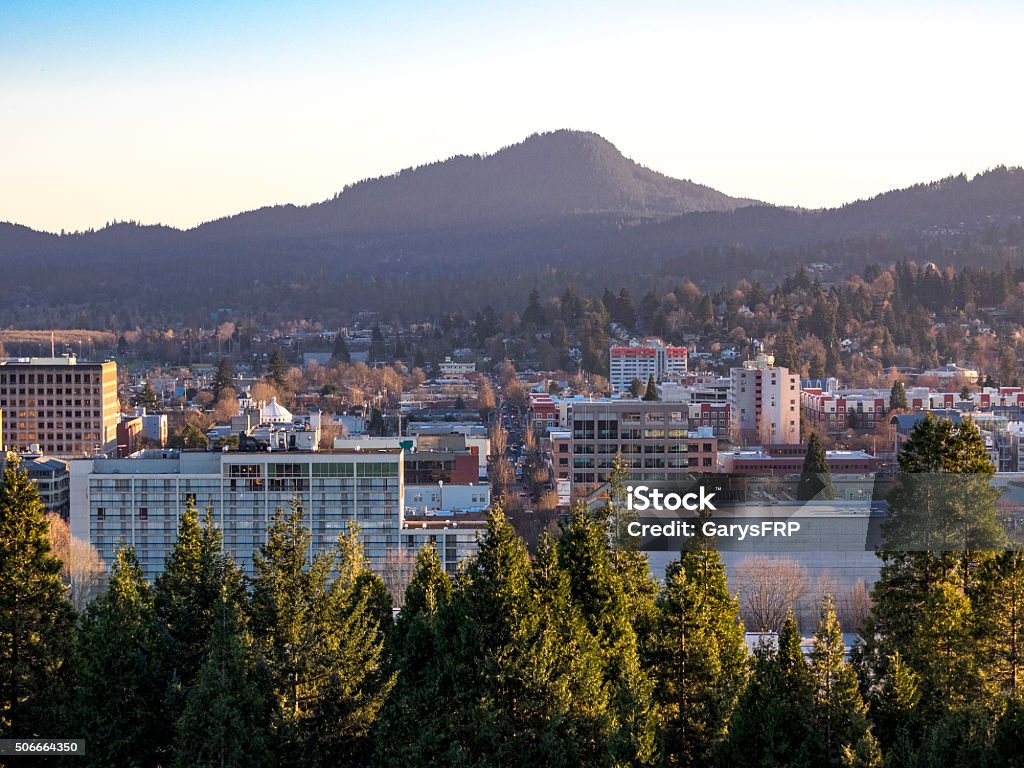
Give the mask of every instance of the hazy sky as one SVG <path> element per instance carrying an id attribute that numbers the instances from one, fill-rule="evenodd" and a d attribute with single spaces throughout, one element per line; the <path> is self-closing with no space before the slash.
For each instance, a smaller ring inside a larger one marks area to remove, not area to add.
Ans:
<path id="1" fill-rule="evenodd" d="M 309 203 L 330 197 L 346 183 L 461 153 L 491 152 L 536 132 L 566 127 L 596 131 L 638 162 L 665 173 L 705 183 L 730 194 L 811 207 L 833 205 L 900 186 L 1001 164 L 1024 165 L 1024 101 L 1019 97 L 1024 4 L 1016 2 L 851 3 L 676 0 L 672 2 L 243 2 L 3 0 L 0 4 L 0 219 L 49 230 L 87 228 L 118 218 L 187 226 L 238 211 L 281 202 Z"/>

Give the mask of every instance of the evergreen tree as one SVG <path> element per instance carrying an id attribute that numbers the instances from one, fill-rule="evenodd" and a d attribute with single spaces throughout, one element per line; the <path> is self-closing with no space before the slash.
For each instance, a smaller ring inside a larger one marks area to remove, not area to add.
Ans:
<path id="1" fill-rule="evenodd" d="M 809 439 L 807 450 L 797 489 L 797 498 L 802 501 L 835 499 L 835 492 L 832 484 L 830 470 L 827 463 L 825 451 L 817 434 L 812 432 Z"/>
<path id="2" fill-rule="evenodd" d="M 866 707 L 858 689 L 858 681 L 854 669 L 845 659 L 845 644 L 831 595 L 825 597 L 821 604 L 819 621 L 810 658 L 811 671 L 816 686 L 815 719 L 824 752 L 819 765 L 843 766 L 844 753 L 856 754 L 856 746 L 869 735 Z M 869 740 L 862 743 L 861 750 L 869 748 Z"/>
<path id="3" fill-rule="evenodd" d="M 540 301 L 540 296 L 538 290 L 534 287 L 530 292 L 527 306 L 522 315 L 522 321 L 524 325 L 530 325 L 539 326 L 544 323 L 544 313 Z"/>
<path id="4" fill-rule="evenodd" d="M 57 714 L 56 705 L 62 698 L 61 686 L 66 672 L 65 664 L 73 641 L 74 612 L 67 599 L 61 577 L 62 562 L 51 554 L 49 528 L 37 486 L 21 467 L 18 455 L 8 452 L 0 484 L 0 738 L 52 736 Z"/>
<path id="5" fill-rule="evenodd" d="M 924 737 L 923 726 L 989 698 L 993 683 L 985 662 L 986 646 L 977 639 L 975 610 L 970 597 L 978 594 L 994 550 L 1004 546 L 1005 533 L 998 521 L 995 503 L 999 493 L 988 485 L 992 469 L 981 434 L 969 419 L 958 425 L 928 414 L 915 427 L 900 454 L 899 473 L 894 490 L 889 494 L 890 518 L 884 527 L 885 549 L 879 553 L 884 563 L 872 594 L 874 607 L 864 634 L 865 644 L 857 656 L 866 689 L 875 692 L 871 707 L 878 720 L 883 747 L 910 755 Z M 894 671 L 891 667 L 895 660 L 901 666 Z M 916 702 L 911 708 L 908 702 L 912 695 Z"/>
<path id="6" fill-rule="evenodd" d="M 613 319 L 625 327 L 631 329 L 635 328 L 637 320 L 637 312 L 632 299 L 631 294 L 628 288 L 624 287 L 620 289 L 615 305 L 615 311 L 613 315 Z"/>
<path id="7" fill-rule="evenodd" d="M 345 334 L 339 330 L 335 337 L 331 358 L 332 362 L 338 362 L 347 364 L 351 362 L 351 355 L 347 343 Z"/>
<path id="8" fill-rule="evenodd" d="M 406 349 L 401 337 L 401 333 L 396 333 L 393 357 L 394 360 L 402 360 L 406 355 Z"/>
<path id="9" fill-rule="evenodd" d="M 558 562 L 567 575 L 571 599 L 581 612 L 605 659 L 607 679 L 620 725 L 613 752 L 617 759 L 646 764 L 654 760 L 656 752 L 657 714 L 653 698 L 653 681 L 642 665 L 640 646 L 632 619 L 634 604 L 627 596 L 628 583 L 617 570 L 612 556 L 608 529 L 602 521 L 590 517 L 582 504 L 576 504 L 562 527 L 562 534 L 558 542 Z"/>
<path id="10" fill-rule="evenodd" d="M 838 376 L 841 368 L 839 339 L 833 335 L 826 345 L 825 372 L 827 376 Z"/>
<path id="11" fill-rule="evenodd" d="M 892 385 L 890 393 L 889 404 L 890 411 L 899 410 L 907 410 L 908 406 L 907 396 L 904 384 L 902 380 L 897 379 Z"/>
<path id="12" fill-rule="evenodd" d="M 660 400 L 657 388 L 655 383 L 653 373 L 649 377 L 643 397 L 643 401 L 655 402 Z"/>
<path id="13" fill-rule="evenodd" d="M 375 324 L 372 330 L 370 347 L 368 353 L 368 359 L 370 363 L 375 363 L 384 362 L 387 356 L 386 343 L 379 324 Z"/>
<path id="14" fill-rule="evenodd" d="M 976 550 L 990 552 L 1003 548 L 1005 541 L 1005 531 L 998 520 L 995 506 L 999 493 L 990 487 L 988 478 L 994 471 L 983 439 L 976 425 L 968 418 L 958 425 L 947 419 L 937 419 L 929 412 L 914 428 L 900 453 L 898 483 L 889 498 L 891 519 L 885 529 L 887 549 L 914 552 L 931 552 L 948 567 L 946 552 Z M 964 562 L 972 559 L 965 555 Z"/>
<path id="15" fill-rule="evenodd" d="M 657 666 L 656 693 L 664 729 L 662 752 L 666 766 L 704 766 L 712 763 L 727 733 L 732 715 L 745 682 L 746 668 L 746 647 L 736 599 L 729 593 L 723 564 L 717 551 L 709 541 L 701 540 L 695 547 L 683 551 L 681 559 L 670 564 L 658 603 L 660 618 L 657 636 L 656 662 Z"/>
<path id="16" fill-rule="evenodd" d="M 984 563 L 980 571 L 977 585 L 971 596 L 978 629 L 977 634 L 983 655 L 983 663 L 995 687 L 1009 699 L 1024 700 L 1024 553 L 1018 550 L 1009 550 Z"/>
<path id="17" fill-rule="evenodd" d="M 454 651 L 442 631 L 440 614 L 450 606 L 453 593 L 451 579 L 444 573 L 435 546 L 423 547 L 418 553 L 414 573 L 406 589 L 404 605 L 397 619 L 391 645 L 394 668 L 398 673 L 395 688 L 385 705 L 375 737 L 375 744 L 378 762 L 386 766 L 415 765 L 428 765 L 442 755 L 449 746 L 450 731 L 445 720 L 443 703 L 450 692 L 441 689 L 440 659 L 450 660 Z M 423 723 L 423 727 L 411 729 L 407 726 L 411 722 Z"/>
<path id="18" fill-rule="evenodd" d="M 778 648 L 773 648 L 768 642 L 762 642 L 755 650 L 750 681 L 740 699 L 725 746 L 726 765 L 754 765 L 779 768 L 816 765 L 817 756 L 821 754 L 820 737 L 816 734 L 814 722 L 815 684 L 800 647 L 800 636 L 795 619 L 790 612 L 778 637 Z"/>
<path id="19" fill-rule="evenodd" d="M 236 393 L 232 377 L 232 367 L 227 357 L 221 359 L 216 372 L 213 388 L 214 399 L 219 402 L 223 398 L 236 396 Z"/>
<path id="20" fill-rule="evenodd" d="M 145 408 L 149 412 L 154 412 L 159 410 L 161 406 L 158 396 L 151 383 L 147 380 L 141 392 L 132 397 L 131 402 L 132 406 Z"/>
<path id="21" fill-rule="evenodd" d="M 69 721 L 90 740 L 83 764 L 106 768 L 157 765 L 164 763 L 170 746 L 172 724 L 167 722 L 163 707 L 168 678 L 159 622 L 155 610 L 152 591 L 143 577 L 133 547 L 123 547 L 118 551 L 113 564 L 107 593 L 90 604 L 81 621 L 76 662 L 77 683 Z"/>
<path id="22" fill-rule="evenodd" d="M 210 629 L 209 654 L 199 670 L 195 686 L 189 693 L 186 707 L 178 720 L 173 765 L 177 768 L 246 768 L 266 765 L 272 702 L 267 681 L 254 669 L 248 653 L 251 642 L 244 629 L 234 600 L 225 591 L 214 607 Z"/>
<path id="23" fill-rule="evenodd" d="M 776 337 L 774 349 L 775 365 L 779 367 L 785 367 L 791 372 L 799 372 L 800 368 L 799 355 L 795 339 L 791 330 L 786 326 Z"/>
<path id="24" fill-rule="evenodd" d="M 919 676 L 905 664 L 898 650 L 886 659 L 885 670 L 885 677 L 880 679 L 874 691 L 874 699 L 872 703 L 872 720 L 883 743 L 889 745 L 902 745 L 901 752 L 911 748 L 910 735 L 917 731 L 916 718 L 920 701 Z"/>
<path id="25" fill-rule="evenodd" d="M 272 382 L 279 392 L 286 392 L 288 383 L 287 378 L 288 366 L 285 358 L 281 350 L 275 348 L 271 354 L 268 362 L 269 368 L 268 375 Z"/>
<path id="26" fill-rule="evenodd" d="M 295 500 L 288 513 L 279 510 L 255 561 L 256 576 L 252 589 L 252 629 L 261 659 L 268 666 L 276 704 L 279 762 L 294 760 L 315 765 L 348 765 L 364 761 L 368 754 L 368 736 L 394 681 L 384 670 L 383 637 L 379 607 L 371 603 L 380 579 L 364 577 L 365 563 L 354 523 L 339 539 L 338 547 L 309 557 L 311 535 L 303 522 L 303 511 Z"/>
<path id="27" fill-rule="evenodd" d="M 207 510 L 204 525 L 200 526 L 194 502 L 190 500 L 180 518 L 177 539 L 154 586 L 154 602 L 157 615 L 166 629 L 170 662 L 173 668 L 176 686 L 174 697 L 180 701 L 183 693 L 194 684 L 200 668 L 210 655 L 210 639 L 213 628 L 215 611 L 220 602 L 228 600 L 238 612 L 246 601 L 243 579 L 233 560 L 223 550 L 222 533 L 213 520 L 212 510 Z"/>
<path id="28" fill-rule="evenodd" d="M 444 708 L 451 733 L 447 758 L 426 764 L 461 764 L 478 766 L 605 765 L 645 762 L 637 758 L 628 734 L 636 714 L 615 697 L 631 687 L 625 680 L 613 691 L 610 684 L 621 673 L 631 679 L 633 670 L 610 671 L 599 649 L 601 644 L 572 594 L 569 573 L 560 564 L 560 549 L 544 538 L 539 545 L 537 569 L 532 567 L 523 542 L 516 536 L 500 510 L 492 513 L 475 561 L 460 580 L 445 620 L 444 634 L 454 639 L 449 661 L 440 667 L 439 689 L 448 694 Z"/>

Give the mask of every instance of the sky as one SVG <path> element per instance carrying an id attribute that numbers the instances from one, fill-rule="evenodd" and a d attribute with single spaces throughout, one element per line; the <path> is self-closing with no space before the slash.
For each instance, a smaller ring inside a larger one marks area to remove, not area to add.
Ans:
<path id="1" fill-rule="evenodd" d="M 235 1 L 5 0 L 0 4 L 0 219 L 50 231 L 76 231 L 123 219 L 185 227 L 273 203 L 317 203 L 350 183 L 459 154 L 490 153 L 537 132 L 566 128 L 596 131 L 640 164 L 735 195 L 788 205 L 826 207 L 962 172 L 971 175 L 997 165 L 1024 165 L 1024 101 L 1018 96 L 1024 4 L 1011 0 L 828 3 L 737 0 L 494 2 Z"/>

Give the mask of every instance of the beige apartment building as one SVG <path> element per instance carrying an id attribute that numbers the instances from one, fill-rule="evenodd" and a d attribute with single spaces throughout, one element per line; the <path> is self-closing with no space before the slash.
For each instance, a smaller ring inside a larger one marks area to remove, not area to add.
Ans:
<path id="1" fill-rule="evenodd" d="M 753 360 L 745 361 L 742 367 L 732 368 L 730 380 L 730 404 L 734 440 L 746 444 L 800 444 L 800 400 L 801 394 L 799 376 L 789 372 L 788 368 L 774 366 L 774 356 L 761 353 Z"/>
<path id="2" fill-rule="evenodd" d="M 90 363 L 80 362 L 73 355 L 53 358 L 27 358 L 0 360 L 0 405 L 4 418 L 4 441 L 10 449 L 25 450 L 34 446 L 49 456 L 70 458 L 92 456 L 115 447 L 119 410 L 116 362 Z"/>

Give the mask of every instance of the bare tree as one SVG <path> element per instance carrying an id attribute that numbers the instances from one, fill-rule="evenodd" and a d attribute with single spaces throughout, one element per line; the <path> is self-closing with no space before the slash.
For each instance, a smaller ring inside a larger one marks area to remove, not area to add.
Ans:
<path id="1" fill-rule="evenodd" d="M 867 619 L 872 609 L 872 602 L 870 594 L 863 579 L 859 579 L 849 590 L 840 596 L 837 605 L 837 611 L 842 625 L 846 631 L 862 633 Z"/>
<path id="2" fill-rule="evenodd" d="M 232 417 L 238 415 L 239 409 L 239 402 L 237 397 L 225 395 L 214 405 L 212 412 L 213 418 L 219 423 L 228 423 Z"/>
<path id="3" fill-rule="evenodd" d="M 815 627 L 819 619 L 822 601 L 829 597 L 834 603 L 838 602 L 840 590 L 839 581 L 830 573 L 826 571 L 819 574 L 817 578 L 812 580 L 808 577 L 808 588 L 801 603 L 799 609 L 794 609 L 802 627 Z"/>
<path id="4" fill-rule="evenodd" d="M 514 484 L 515 478 L 515 473 L 511 463 L 508 459 L 502 456 L 495 461 L 491 470 L 492 488 L 492 494 L 497 497 L 508 488 Z"/>
<path id="5" fill-rule="evenodd" d="M 779 631 L 789 610 L 799 612 L 801 600 L 807 590 L 807 571 L 797 562 L 787 559 L 778 559 L 758 554 L 740 561 L 733 570 L 733 583 L 738 593 L 742 621 L 749 631 Z"/>
<path id="6" fill-rule="evenodd" d="M 528 422 L 523 433 L 523 446 L 527 452 L 532 452 L 536 450 L 537 446 L 537 442 L 533 427 L 532 422 Z"/>
<path id="7" fill-rule="evenodd" d="M 416 552 L 403 548 L 389 548 L 386 552 L 383 567 L 380 575 L 391 596 L 394 609 L 399 610 L 404 606 L 405 593 L 414 571 L 416 563 Z"/>
<path id="8" fill-rule="evenodd" d="M 499 458 L 504 456 L 507 447 L 508 435 L 507 430 L 499 424 L 494 424 L 489 431 L 489 435 L 492 455 Z"/>
<path id="9" fill-rule="evenodd" d="M 478 408 L 486 418 L 495 407 L 495 398 L 493 389 L 488 379 L 482 378 L 478 391 Z"/>
<path id="10" fill-rule="evenodd" d="M 51 513 L 45 516 L 50 525 L 49 535 L 52 552 L 62 561 L 62 579 L 68 589 L 68 597 L 77 610 L 82 611 L 89 602 L 104 590 L 106 576 L 103 562 L 93 544 L 71 535 L 68 525 L 58 515 Z"/>

